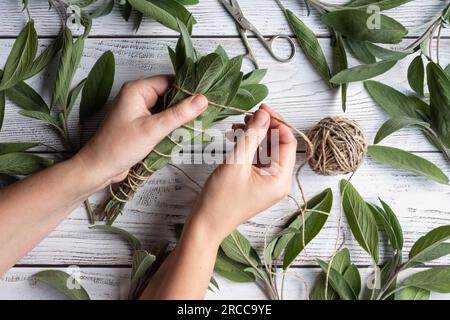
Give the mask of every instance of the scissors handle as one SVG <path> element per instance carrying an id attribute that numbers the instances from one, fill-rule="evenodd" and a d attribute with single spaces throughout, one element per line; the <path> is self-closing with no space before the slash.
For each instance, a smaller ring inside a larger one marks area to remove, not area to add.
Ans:
<path id="1" fill-rule="evenodd" d="M 273 36 L 270 40 L 266 40 L 264 39 L 262 40 L 263 44 L 267 49 L 274 59 L 278 61 L 283 63 L 288 62 L 292 60 L 296 54 L 296 48 L 295 43 L 289 36 L 281 34 Z M 284 39 L 289 43 L 290 47 L 290 55 L 286 58 L 281 57 L 274 52 L 273 47 L 273 43 L 279 39 Z"/>

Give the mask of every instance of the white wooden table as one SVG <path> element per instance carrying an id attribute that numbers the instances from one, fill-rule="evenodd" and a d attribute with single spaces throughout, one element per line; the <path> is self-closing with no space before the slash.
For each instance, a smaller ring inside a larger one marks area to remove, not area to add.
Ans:
<path id="1" fill-rule="evenodd" d="M 39 270 L 66 267 L 74 265 L 80 267 L 82 283 L 93 299 L 114 299 L 126 297 L 130 268 L 130 248 L 116 236 L 90 230 L 84 209 L 80 206 L 54 231 L 0 280 L 0 298 L 13 299 L 52 299 L 61 297 L 46 287 L 31 280 L 29 276 Z M 105 50 L 112 50 L 116 58 L 116 76 L 112 96 L 116 94 L 123 82 L 137 78 L 172 72 L 166 48 L 176 43 L 176 33 L 149 19 L 144 19 L 140 30 L 136 34 L 132 29 L 132 23 L 125 23 L 116 8 L 110 16 L 95 20 L 75 81 L 84 78 L 96 60 Z M 406 253 L 416 239 L 434 227 L 450 224 L 450 189 L 425 179 L 384 166 L 369 159 L 351 180 L 366 199 L 376 201 L 379 196 L 394 208 L 404 229 Z M 325 116 L 342 115 L 339 93 L 330 91 L 315 72 L 301 52 L 288 65 L 275 62 L 255 39 L 251 39 L 262 67 L 270 69 L 265 81 L 271 92 L 266 102 L 301 130 L 307 130 Z M 116 225 L 133 233 L 147 246 L 162 238 L 174 241 L 173 224 L 183 222 L 195 195 L 193 187 L 187 179 L 170 167 L 156 174 L 128 206 L 125 215 L 119 218 Z M 338 206 L 338 182 L 341 177 L 320 177 L 305 169 L 302 180 L 308 198 L 330 186 L 335 194 L 335 203 L 332 214 L 323 230 L 296 262 L 288 277 L 286 299 L 301 299 L 305 298 L 305 289 L 299 275 L 311 286 L 319 270 L 314 262 L 315 256 L 327 260 L 332 253 L 337 230 Z M 244 53 L 243 47 L 232 20 L 216 0 L 201 0 L 201 4 L 190 8 L 198 21 L 193 33 L 195 45 L 202 51 L 209 52 L 219 44 L 232 54 Z M 0 134 L 0 142 L 25 141 L 42 141 L 61 150 L 58 137 L 47 127 L 17 114 L 17 107 L 8 101 L 4 126 Z M 351 84 L 348 95 L 348 112 L 344 115 L 360 122 L 371 142 L 378 128 L 387 118 L 368 96 L 361 84 Z M 284 17 L 273 0 L 252 1 L 240 0 L 241 7 L 250 20 L 267 36 L 279 33 L 291 34 Z M 26 21 L 19 0 L 6 0 L 1 2 L 0 29 L 0 65 L 4 64 L 15 38 Z M 403 130 L 384 141 L 386 145 L 399 147 L 413 152 L 434 162 L 450 176 L 450 167 L 443 158 L 416 130 Z M 429 20 L 443 8 L 443 2 L 438 0 L 417 0 L 387 12 L 410 28 Z M 294 210 L 294 204 L 287 199 L 245 224 L 240 229 L 258 249 L 262 249 L 265 231 L 274 220 Z M 47 1 L 30 1 L 31 14 L 35 19 L 41 47 L 56 35 L 60 26 L 55 12 L 47 10 Z M 218 277 L 221 290 L 215 293 L 209 292 L 208 299 L 233 298 L 257 299 L 265 297 L 255 284 L 237 284 Z M 299 15 L 318 35 L 327 55 L 331 54 L 328 33 L 314 12 L 308 17 L 302 0 L 284 0 L 285 5 Z M 406 80 L 408 61 L 402 61 L 392 70 L 379 78 L 403 91 L 410 90 Z M 346 230 L 348 237 L 346 245 L 351 251 L 353 262 L 364 269 L 370 264 L 370 259 Z M 208 175 L 214 168 L 210 166 L 193 165 L 182 167 L 201 184 Z M 445 65 L 450 62 L 450 31 L 446 29 L 442 41 L 441 58 Z M 45 84 L 50 72 L 44 72 L 30 81 L 31 85 L 48 95 L 50 89 Z M 241 121 L 239 116 L 225 121 L 217 127 L 225 131 L 231 123 Z M 100 121 L 100 116 L 87 129 L 91 135 Z M 75 118 L 70 123 L 72 132 L 78 133 L 77 122 Z M 434 263 L 442 265 L 450 265 L 450 258 L 444 258 Z M 408 36 L 410 42 L 419 35 L 420 31 L 412 31 Z M 98 205 L 104 193 L 92 197 L 92 202 Z M 298 153 L 298 164 L 303 157 L 301 147 Z M 381 246 L 382 257 L 389 253 Z M 274 225 L 281 226 L 286 220 L 282 220 Z"/>

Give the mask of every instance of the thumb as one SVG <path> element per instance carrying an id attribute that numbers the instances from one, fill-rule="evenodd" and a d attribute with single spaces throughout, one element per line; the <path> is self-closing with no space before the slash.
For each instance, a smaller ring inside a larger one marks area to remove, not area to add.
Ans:
<path id="1" fill-rule="evenodd" d="M 159 141 L 176 129 L 194 119 L 207 109 L 208 105 L 208 101 L 206 97 L 200 94 L 196 94 L 183 100 L 176 105 L 164 111 L 151 116 L 149 119 L 153 137 Z"/>
<path id="2" fill-rule="evenodd" d="M 241 136 L 238 139 L 233 152 L 233 161 L 237 161 L 238 164 L 252 164 L 256 153 L 261 143 L 264 139 L 266 137 L 270 122 L 270 117 L 269 113 L 261 109 L 258 109 L 248 122 L 245 129 L 245 133 Z"/>

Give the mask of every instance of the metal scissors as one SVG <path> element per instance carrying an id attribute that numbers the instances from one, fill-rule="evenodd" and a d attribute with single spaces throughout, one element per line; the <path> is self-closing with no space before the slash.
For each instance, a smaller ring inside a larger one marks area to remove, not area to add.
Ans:
<path id="1" fill-rule="evenodd" d="M 248 40 L 247 31 L 253 32 L 263 45 L 268 51 L 274 59 L 278 61 L 283 63 L 288 62 L 292 60 L 296 53 L 296 49 L 294 41 L 290 37 L 286 35 L 279 34 L 274 36 L 270 39 L 266 40 L 256 27 L 251 24 L 245 17 L 237 1 L 238 0 L 219 0 L 237 23 L 239 32 L 243 42 L 247 50 L 246 57 L 253 63 L 256 68 L 258 68 L 258 63 Z M 281 57 L 276 54 L 273 49 L 273 42 L 279 38 L 287 40 L 290 46 L 291 50 L 290 56 L 286 58 Z"/>

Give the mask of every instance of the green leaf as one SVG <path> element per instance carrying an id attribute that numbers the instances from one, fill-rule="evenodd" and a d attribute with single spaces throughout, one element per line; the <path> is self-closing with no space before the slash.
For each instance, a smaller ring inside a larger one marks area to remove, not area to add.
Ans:
<path id="1" fill-rule="evenodd" d="M 105 225 L 95 225 L 90 227 L 90 229 L 102 230 L 107 232 L 116 234 L 120 236 L 125 240 L 129 242 L 129 243 L 133 249 L 134 250 L 142 250 L 143 248 L 142 244 L 137 238 L 127 231 L 113 226 Z"/>
<path id="2" fill-rule="evenodd" d="M 343 209 L 347 218 L 352 233 L 357 241 L 364 250 L 372 257 L 373 261 L 377 263 L 379 258 L 379 249 L 377 224 L 373 215 L 368 205 L 359 194 L 352 184 L 345 180 L 341 180 L 340 185 Z"/>
<path id="3" fill-rule="evenodd" d="M 418 108 L 418 102 L 413 97 L 409 97 L 398 91 L 386 85 L 379 82 L 373 81 L 366 81 L 364 84 L 366 89 L 370 95 L 377 104 L 381 108 L 388 114 L 392 117 L 402 116 L 406 116 L 414 118 L 418 118 L 417 110 Z"/>
<path id="4" fill-rule="evenodd" d="M 145 276 L 150 268 L 156 260 L 156 257 L 153 255 L 148 253 L 146 250 L 139 249 L 134 252 L 133 257 L 132 273 L 131 280 L 133 282 L 135 282 Z"/>
<path id="5" fill-rule="evenodd" d="M 51 108 L 52 108 L 67 95 L 70 84 L 66 84 L 71 81 L 71 77 L 69 80 L 70 69 L 74 68 L 71 63 L 73 47 L 73 41 L 72 34 L 69 28 L 66 27 L 63 32 L 63 45 L 58 67 L 56 80 L 53 92 L 51 103 Z"/>
<path id="6" fill-rule="evenodd" d="M 5 97 L 5 93 L 4 91 L 0 91 L 0 131 L 1 131 L 4 119 L 5 110 L 6 104 Z"/>
<path id="7" fill-rule="evenodd" d="M 132 7 L 128 1 L 127 2 L 126 0 L 124 4 L 120 3 L 119 6 L 120 12 L 125 21 L 127 21 L 128 22 L 131 15 L 132 9 Z"/>
<path id="8" fill-rule="evenodd" d="M 53 59 L 61 49 L 63 44 L 63 37 L 61 33 L 53 43 L 48 46 L 34 61 L 32 65 L 29 69 L 24 76 L 24 79 L 28 79 L 32 77 L 40 72 L 46 67 L 50 64 Z"/>
<path id="9" fill-rule="evenodd" d="M 444 71 L 445 71 L 445 72 L 450 78 L 450 64 L 448 65 L 447 66 Z"/>
<path id="10" fill-rule="evenodd" d="M 231 259 L 235 261 L 243 264 L 247 266 L 255 267 L 259 265 L 260 261 L 258 256 L 256 252 L 252 247 L 249 241 L 237 230 L 235 230 L 226 238 L 222 242 L 220 246 L 224 253 Z"/>
<path id="11" fill-rule="evenodd" d="M 327 188 L 325 198 L 313 209 L 318 211 L 309 211 L 305 212 L 305 222 L 303 226 L 303 220 L 301 216 L 297 217 L 300 221 L 300 226 L 298 227 L 299 233 L 290 236 L 292 237 L 286 245 L 283 263 L 283 269 L 287 269 L 308 244 L 313 240 L 322 229 L 328 218 L 327 212 L 328 214 L 330 212 L 332 205 L 332 191 Z M 295 220 L 293 224 L 297 223 Z"/>
<path id="12" fill-rule="evenodd" d="M 45 270 L 47 271 L 42 271 L 35 274 L 33 276 L 36 280 L 40 281 L 50 286 L 66 296 L 67 297 L 72 300 L 90 300 L 88 293 L 74 277 L 62 271 L 56 270 Z"/>
<path id="13" fill-rule="evenodd" d="M 384 48 L 369 42 L 366 42 L 366 46 L 368 51 L 374 56 L 384 61 L 394 60 L 397 61 L 402 59 L 409 55 L 411 51 L 406 52 L 400 51 L 395 51 Z"/>
<path id="14" fill-rule="evenodd" d="M 331 73 L 329 67 L 322 49 L 317 38 L 312 30 L 307 27 L 292 11 L 286 9 L 285 14 L 291 28 L 296 36 L 297 40 L 305 55 L 317 71 L 328 84 L 330 79 Z"/>
<path id="15" fill-rule="evenodd" d="M 408 127 L 415 126 L 427 129 L 431 126 L 428 123 L 415 118 L 413 118 L 406 116 L 398 116 L 390 119 L 383 124 L 378 131 L 374 140 L 374 143 L 377 144 L 390 135 L 401 129 Z"/>
<path id="16" fill-rule="evenodd" d="M 0 155 L 0 173 L 2 174 L 14 176 L 24 176 L 33 174 L 52 165 L 54 161 L 47 159 L 32 154 L 24 153 L 16 153 L 11 153 Z"/>
<path id="17" fill-rule="evenodd" d="M 328 188 L 308 201 L 308 207 L 312 209 L 329 213 L 331 209 L 333 198 L 332 190 Z M 292 234 L 288 235 L 284 235 L 280 237 L 277 237 L 278 239 L 273 251 L 273 257 L 278 258 L 291 240 L 295 236 Z M 298 230 L 302 229 L 303 221 L 302 216 L 299 216 L 299 211 L 294 214 L 295 218 L 285 227 L 288 228 L 294 228 Z M 311 213 L 305 213 L 305 221 L 311 217 Z M 305 234 L 306 237 L 306 231 Z"/>
<path id="18" fill-rule="evenodd" d="M 352 290 L 355 294 L 356 297 L 358 297 L 361 291 L 361 277 L 358 268 L 353 264 L 351 264 L 345 271 L 343 274 L 344 279 L 345 279 L 352 289 Z"/>
<path id="19" fill-rule="evenodd" d="M 260 83 L 267 73 L 267 69 L 256 69 L 246 74 L 243 78 L 241 85 L 243 86 L 247 85 L 256 84 Z"/>
<path id="20" fill-rule="evenodd" d="M 442 293 L 450 293 L 450 267 L 437 267 L 419 272 L 410 276 L 403 280 L 402 285 L 409 287 L 411 286 L 426 290 L 431 291 Z"/>
<path id="21" fill-rule="evenodd" d="M 97 8 L 91 13 L 89 14 L 91 18 L 95 18 L 107 15 L 111 12 L 114 6 L 114 0 L 111 0 L 104 2 L 102 5 Z"/>
<path id="22" fill-rule="evenodd" d="M 321 16 L 322 21 L 337 32 L 347 37 L 362 41 L 367 41 L 377 43 L 382 43 L 395 44 L 400 42 L 404 36 L 408 33 L 404 26 L 395 20 L 387 16 L 381 14 L 379 15 L 380 23 L 377 28 L 369 28 L 369 24 L 373 21 L 376 16 L 360 10 L 347 9 L 329 12 Z"/>
<path id="23" fill-rule="evenodd" d="M 408 69 L 408 81 L 412 89 L 420 96 L 424 96 L 424 88 L 425 70 L 422 57 L 423 56 L 419 55 L 412 61 Z"/>
<path id="24" fill-rule="evenodd" d="M 206 93 L 217 80 L 221 73 L 225 65 L 220 55 L 216 53 L 212 53 L 207 55 L 200 58 L 197 65 L 196 72 L 196 86 L 194 91 L 198 93 Z"/>
<path id="25" fill-rule="evenodd" d="M 449 179 L 436 165 L 425 159 L 403 150 L 395 148 L 383 146 L 369 146 L 368 151 L 369 156 L 376 160 L 390 165 L 395 168 L 412 172 L 429 178 L 441 184 L 449 184 Z"/>
<path id="26" fill-rule="evenodd" d="M 395 300 L 406 300 L 410 301 L 417 300 L 429 300 L 430 296 L 430 291 L 422 289 L 415 287 L 407 287 L 395 294 Z"/>
<path id="27" fill-rule="evenodd" d="M 215 264 L 214 271 L 220 275 L 232 281 L 239 282 L 253 282 L 256 280 L 255 276 L 251 273 L 244 271 L 248 267 L 246 264 L 242 264 L 231 259 L 224 253 L 222 249 L 219 248 Z"/>
<path id="28" fill-rule="evenodd" d="M 146 16 L 151 17 L 160 23 L 171 29 L 176 31 L 180 31 L 178 21 L 179 19 L 185 25 L 186 25 L 190 33 L 192 31 L 192 27 L 196 22 L 194 18 L 190 12 L 182 5 L 175 1 L 155 0 L 127 0 L 133 7 L 135 9 L 141 13 Z"/>
<path id="29" fill-rule="evenodd" d="M 361 81 L 369 79 L 379 75 L 383 74 L 394 67 L 397 61 L 382 61 L 372 64 L 367 64 L 354 67 L 344 70 L 333 76 L 330 81 L 333 83 L 337 84 L 353 82 Z"/>
<path id="30" fill-rule="evenodd" d="M 345 42 L 350 50 L 351 54 L 357 59 L 362 62 L 366 64 L 372 64 L 377 62 L 375 56 L 368 50 L 367 45 L 368 42 L 363 41 L 359 41 L 351 38 L 345 38 Z"/>
<path id="31" fill-rule="evenodd" d="M 334 47 L 334 57 L 336 61 L 335 62 L 335 73 L 338 73 L 348 68 L 348 64 L 347 55 L 345 48 L 345 46 L 341 35 L 337 34 L 336 35 L 336 43 Z M 346 84 L 342 84 L 341 87 L 341 97 L 342 109 L 345 113 L 346 110 L 347 100 L 347 93 L 348 85 Z"/>
<path id="32" fill-rule="evenodd" d="M 115 67 L 115 62 L 113 53 L 111 51 L 107 51 L 99 58 L 89 73 L 83 88 L 80 106 L 80 123 L 83 124 L 91 117 L 100 110 L 107 101 L 114 81 Z"/>
<path id="33" fill-rule="evenodd" d="M 432 230 L 425 235 L 418 239 L 411 249 L 409 253 L 409 258 L 408 265 L 411 265 L 417 262 L 425 262 L 437 259 L 448 254 L 449 247 L 447 243 L 443 243 L 450 239 L 450 226 L 447 225 L 436 228 Z"/>
<path id="34" fill-rule="evenodd" d="M 56 119 L 51 115 L 47 113 L 38 111 L 21 110 L 19 113 L 20 114 L 27 117 L 34 119 L 39 120 L 51 126 L 60 132 L 62 132 L 62 130 L 59 123 L 57 119 Z"/>
<path id="35" fill-rule="evenodd" d="M 9 99 L 19 107 L 22 109 L 32 111 L 37 111 L 45 113 L 49 113 L 49 107 L 43 99 L 32 87 L 25 83 L 26 82 L 21 81 L 13 87 L 6 90 L 6 94 Z"/>
<path id="36" fill-rule="evenodd" d="M 427 67 L 427 80 L 430 93 L 430 101 L 432 121 L 434 127 L 444 145 L 448 148 L 450 148 L 450 76 L 445 73 L 440 66 L 431 61 Z"/>
<path id="37" fill-rule="evenodd" d="M 40 144 L 34 143 L 21 142 L 18 142 L 14 143 L 0 143 L 0 155 L 11 153 L 23 152 L 34 147 L 38 146 Z"/>
<path id="38" fill-rule="evenodd" d="M 329 282 L 334 291 L 339 295 L 340 299 L 345 300 L 357 300 L 357 297 L 350 285 L 344 277 L 343 275 L 342 275 L 333 268 L 330 268 L 329 277 Z M 328 272 L 328 264 L 324 261 L 317 259 L 317 261 L 323 272 L 326 273 Z"/>
<path id="39" fill-rule="evenodd" d="M 389 206 L 385 202 L 380 199 L 383 208 L 369 204 L 368 204 L 377 222 L 382 225 L 387 235 L 393 249 L 397 251 L 401 251 L 403 247 L 403 232 L 400 224 L 395 214 Z"/>
<path id="40" fill-rule="evenodd" d="M 4 69 L 3 76 L 0 83 L 0 91 L 5 90 L 12 87 L 25 78 L 31 67 L 37 51 L 37 44 L 38 40 L 36 31 L 34 27 L 34 21 L 30 20 L 22 30 L 18 36 L 8 57 Z"/>
<path id="41" fill-rule="evenodd" d="M 86 82 L 86 79 L 84 79 L 78 83 L 70 92 L 68 96 L 67 105 L 67 113 L 70 114 L 77 99 Z"/>

